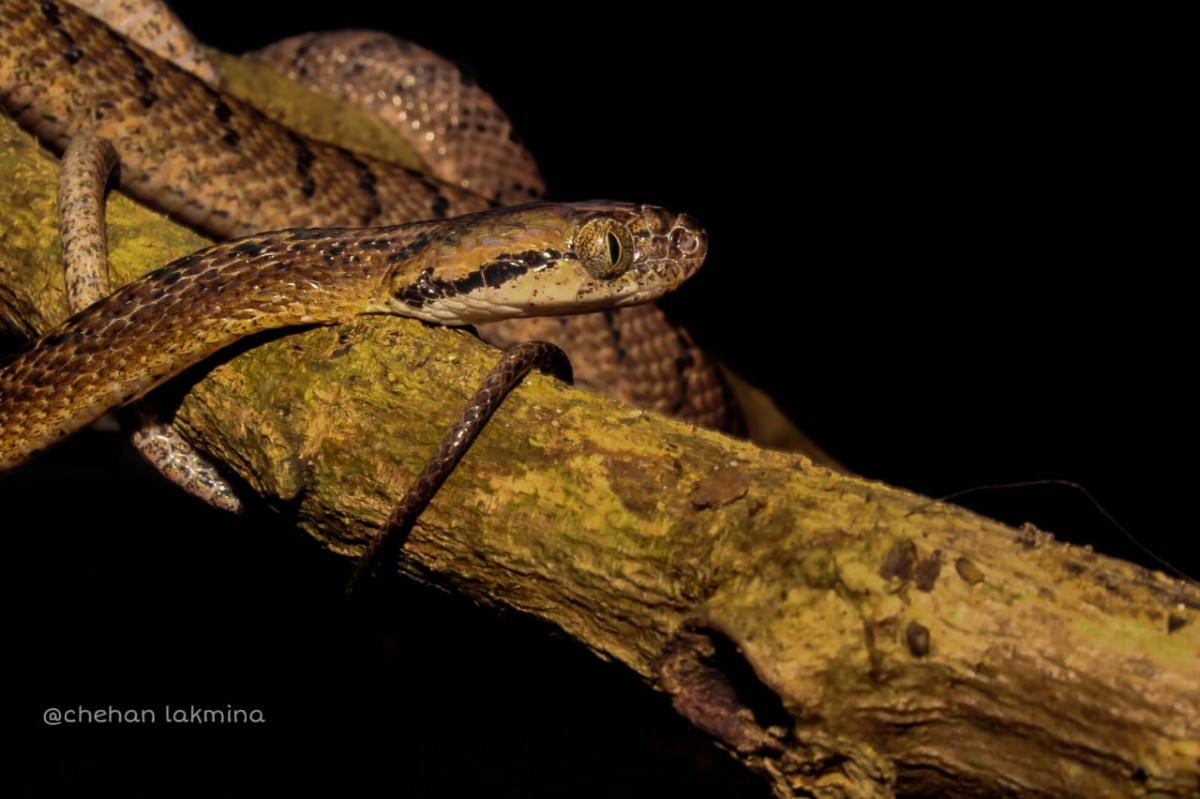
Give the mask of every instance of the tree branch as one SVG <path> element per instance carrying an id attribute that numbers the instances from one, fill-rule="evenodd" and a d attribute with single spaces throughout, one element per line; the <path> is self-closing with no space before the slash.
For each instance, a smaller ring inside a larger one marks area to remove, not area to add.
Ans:
<path id="1" fill-rule="evenodd" d="M 633 409 L 536 377 L 510 400 L 419 523 L 405 550 L 401 573 L 548 621 L 600 655 L 626 664 L 747 765 L 770 776 L 778 796 L 890 796 L 893 792 L 1041 796 L 1194 796 L 1200 786 L 1200 593 L 1196 586 L 1060 543 L 1036 529 L 1015 530 L 957 508 Z M 302 529 L 348 559 L 360 552 L 495 356 L 469 335 L 399 319 L 373 318 L 273 339 L 200 369 L 175 417 L 187 434 L 270 505 L 290 507 Z M 52 209 L 55 166 L 1 120 L 0 169 L 12 192 L 0 202 L 0 317 L 23 334 L 44 330 L 64 314 Z M 111 213 L 116 283 L 188 252 L 200 242 L 161 218 L 118 199 Z"/>

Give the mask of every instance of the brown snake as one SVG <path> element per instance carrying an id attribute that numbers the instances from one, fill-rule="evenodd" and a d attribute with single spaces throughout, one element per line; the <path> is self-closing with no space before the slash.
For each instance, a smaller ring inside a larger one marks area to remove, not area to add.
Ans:
<path id="1" fill-rule="evenodd" d="M 604 203 L 568 205 L 539 204 L 490 211 L 449 220 L 378 228 L 285 230 L 218 245 L 186 257 L 126 286 L 54 329 L 13 358 L 0 372 L 0 470 L 9 468 L 114 407 L 129 402 L 194 362 L 245 336 L 274 327 L 332 322 L 360 313 L 393 313 L 445 324 L 465 324 L 532 313 L 557 313 L 640 302 L 663 294 L 698 269 L 706 250 L 704 234 L 689 217 L 652 207 Z"/>
<path id="2" fill-rule="evenodd" d="M 166 211 L 209 235 L 225 238 L 266 229 L 300 226 L 391 224 L 482 210 L 489 200 L 414 172 L 306 139 L 130 43 L 66 3 L 5 0 L 0 7 L 0 91 L 8 112 L 59 151 L 75 133 L 85 129 L 113 142 L 120 156 L 122 188 L 145 202 Z M 707 426 L 737 430 L 741 420 L 715 367 L 696 346 L 653 305 L 601 315 L 570 316 L 559 320 L 528 320 L 522 328 L 488 326 L 480 331 L 484 338 L 501 346 L 533 337 L 555 341 L 572 355 L 579 385 Z"/>
<path id="3" fill-rule="evenodd" d="M 8 112 L 57 149 L 84 130 L 113 142 L 120 154 L 122 184 L 128 191 L 178 216 L 199 229 L 217 236 L 239 235 L 268 225 L 377 224 L 395 220 L 444 216 L 486 208 L 487 201 L 454 186 L 302 138 L 129 43 L 84 14 L 63 3 L 4 0 L 0 4 L 0 96 Z M 2 426 L 8 439 L 12 430 L 34 431 L 35 423 L 14 421 L 11 412 Z M 59 419 L 33 435 L 40 441 L 62 434 L 65 423 Z M 7 441 L 8 453 L 0 465 L 20 460 L 28 453 Z M 460 324 L 485 319 L 448 314 L 441 321 Z M 0 401 L 10 403 L 22 388 L 10 382 Z M 316 314 L 293 313 L 293 318 L 316 318 Z"/>

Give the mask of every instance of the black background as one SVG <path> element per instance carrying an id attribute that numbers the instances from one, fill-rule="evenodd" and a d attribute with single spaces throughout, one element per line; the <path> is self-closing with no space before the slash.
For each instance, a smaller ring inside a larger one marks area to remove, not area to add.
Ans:
<path id="1" fill-rule="evenodd" d="M 1194 423 L 1187 273 L 1196 260 L 1179 247 L 1181 131 L 1174 50 L 1154 20 L 1026 16 L 912 16 L 910 12 L 711 17 L 685 6 L 660 12 L 626 6 L 574 7 L 557 19 L 511 5 L 468 12 L 343 1 L 325 15 L 293 8 L 274 22 L 235 21 L 252 3 L 176 3 L 201 40 L 234 52 L 305 30 L 355 26 L 389 29 L 468 64 L 514 119 L 558 197 L 645 200 L 688 210 L 707 226 L 711 256 L 701 273 L 668 307 L 730 366 L 769 391 L 803 429 L 855 472 L 935 496 L 982 484 L 1064 477 L 1082 484 L 1139 539 L 1180 568 L 1197 573 L 1193 525 L 1185 524 Z M 90 434 L 0 483 L 15 596 L 15 650 L 29 690 L 20 705 L 32 764 L 51 785 L 79 786 L 140 774 L 238 785 L 237 764 L 265 785 L 323 780 L 342 786 L 385 776 L 404 795 L 440 795 L 455 786 L 510 795 L 766 795 L 632 677 L 527 624 L 424 589 L 402 587 L 390 612 L 373 619 L 347 613 L 337 600 L 346 568 L 265 511 L 234 523 L 162 488 L 111 437 Z M 1025 521 L 1108 554 L 1152 565 L 1078 493 L 1062 487 L 990 492 L 961 502 L 1016 525 Z M 38 719 L 42 707 L 199 705 L 265 707 L 269 723 L 245 729 L 45 728 Z"/>

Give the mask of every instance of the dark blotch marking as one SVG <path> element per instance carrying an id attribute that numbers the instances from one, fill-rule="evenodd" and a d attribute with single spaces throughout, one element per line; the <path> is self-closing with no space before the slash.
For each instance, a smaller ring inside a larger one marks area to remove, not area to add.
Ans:
<path id="1" fill-rule="evenodd" d="M 905 539 L 896 543 L 887 554 L 879 572 L 880 576 L 886 579 L 896 578 L 906 581 L 910 579 L 918 559 L 915 545 L 911 540 Z"/>
<path id="2" fill-rule="evenodd" d="M 1167 619 L 1167 631 L 1169 634 L 1174 633 L 1188 624 L 1188 618 L 1173 613 L 1169 613 Z"/>
<path id="3" fill-rule="evenodd" d="M 142 87 L 137 97 L 143 108 L 151 108 L 158 100 L 158 94 L 151 88 L 155 77 L 152 70 L 148 68 L 142 55 L 133 48 L 130 43 L 120 38 L 116 44 L 133 66 L 132 75 Z"/>
<path id="4" fill-rule="evenodd" d="M 432 240 L 432 236 L 427 232 L 422 232 L 415 237 L 412 241 L 399 250 L 388 256 L 388 262 L 394 262 L 409 259 L 424 250 Z"/>
<path id="5" fill-rule="evenodd" d="M 942 560 L 940 551 L 935 551 L 927 558 L 917 564 L 914 574 L 914 583 L 917 589 L 926 592 L 932 591 L 942 568 Z"/>
<path id="6" fill-rule="evenodd" d="M 616 310 L 610 308 L 603 311 L 603 316 L 607 328 L 610 333 L 611 341 L 616 352 L 616 356 L 619 363 L 624 363 L 628 357 L 627 349 L 623 346 L 622 335 L 616 319 Z"/>
<path id="7" fill-rule="evenodd" d="M 675 332 L 679 354 L 675 357 L 674 362 L 677 377 L 681 381 L 685 381 L 685 375 L 696 368 L 696 361 L 694 345 L 682 329 L 676 328 Z M 671 407 L 671 415 L 678 415 L 690 399 L 686 391 L 679 391 Z"/>
<path id="8" fill-rule="evenodd" d="M 479 271 L 475 271 L 468 275 L 453 282 L 452 285 L 455 292 L 460 294 L 467 293 L 477 290 L 487 285 L 483 272 Z"/>
<path id="9" fill-rule="evenodd" d="M 482 266 L 479 271 L 483 274 L 487 286 L 496 287 L 531 270 L 553 265 L 552 261 L 541 251 L 532 250 L 514 254 L 501 253 L 496 260 Z"/>
<path id="10" fill-rule="evenodd" d="M 310 38 L 301 44 L 294 53 L 292 61 L 294 66 L 299 66 L 301 62 L 305 59 L 309 51 L 314 44 L 315 38 Z M 301 75 L 307 74 L 308 70 L 307 66 L 300 66 L 299 69 Z"/>
<path id="11" fill-rule="evenodd" d="M 923 657 L 929 653 L 931 640 L 930 631 L 926 627 L 914 621 L 908 624 L 905 635 L 907 644 L 910 651 L 915 657 Z"/>
<path id="12" fill-rule="evenodd" d="M 676 328 L 677 345 L 681 353 L 676 357 L 676 367 L 682 373 L 695 367 L 694 345 L 682 329 Z"/>
<path id="13" fill-rule="evenodd" d="M 60 11 L 56 4 L 52 2 L 41 2 L 41 8 L 42 12 L 48 22 L 57 27 L 61 27 L 61 20 Z"/>
<path id="14" fill-rule="evenodd" d="M 382 214 L 382 208 L 379 200 L 377 186 L 378 179 L 370 165 L 364 162 L 348 151 L 341 151 L 358 175 L 357 186 L 364 194 L 366 206 L 360 217 L 360 224 L 368 226 Z"/>
<path id="15" fill-rule="evenodd" d="M 234 115 L 232 107 L 228 105 L 219 93 L 207 85 L 201 84 L 202 88 L 207 92 L 212 103 L 212 112 L 215 119 L 226 129 L 221 138 L 229 147 L 236 147 L 240 142 L 240 135 L 230 124 Z"/>
<path id="16" fill-rule="evenodd" d="M 396 298 L 411 307 L 420 308 L 438 299 L 449 296 L 458 296 L 486 286 L 493 287 L 498 286 L 526 272 L 531 268 L 519 257 L 494 261 L 482 266 L 477 270 L 456 280 L 447 281 L 433 278 L 431 268 L 424 270 L 413 284 L 396 293 Z"/>
<path id="17" fill-rule="evenodd" d="M 387 238 L 379 238 L 377 239 L 367 239 L 360 242 L 359 245 L 362 249 L 373 250 L 377 250 L 386 249 L 392 246 L 394 240 Z"/>
<path id="18" fill-rule="evenodd" d="M 450 202 L 442 193 L 442 186 L 419 173 L 415 173 L 418 177 L 423 188 L 430 193 L 430 204 L 431 214 L 433 218 L 446 218 L 449 208 Z"/>
<path id="19" fill-rule="evenodd" d="M 261 255 L 265 248 L 265 244 L 262 241 L 254 240 L 242 242 L 231 249 L 231 255 L 245 255 L 253 258 Z"/>
<path id="20" fill-rule="evenodd" d="M 46 20 L 53 26 L 65 45 L 61 53 L 63 58 L 70 65 L 76 64 L 83 58 L 84 54 L 81 48 L 79 48 L 73 36 L 63 28 L 60 9 L 54 2 L 42 2 L 41 11 Z"/>
<path id="21" fill-rule="evenodd" d="M 305 139 L 297 134 L 289 131 L 287 135 L 295 148 L 296 154 L 296 168 L 300 181 L 300 191 L 305 198 L 310 199 L 314 196 L 316 189 L 315 181 L 311 176 L 311 169 L 316 157 Z"/>
<path id="22" fill-rule="evenodd" d="M 404 288 L 395 294 L 396 299 L 413 308 L 420 308 L 433 301 L 441 298 L 442 292 L 438 282 L 432 279 L 432 268 L 426 268 L 411 285 Z"/>

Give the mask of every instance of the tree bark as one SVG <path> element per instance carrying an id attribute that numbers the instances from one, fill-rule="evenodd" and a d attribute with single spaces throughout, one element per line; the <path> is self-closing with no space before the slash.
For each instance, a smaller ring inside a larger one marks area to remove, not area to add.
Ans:
<path id="1" fill-rule="evenodd" d="M 1200 593 L 1197 586 L 1061 543 L 1035 529 L 1014 530 L 967 511 L 640 411 L 535 376 L 515 393 L 416 526 L 398 571 L 549 622 L 601 656 L 627 665 L 749 767 L 768 775 L 778 796 L 881 797 L 895 794 L 1065 796 L 1195 796 L 1200 790 Z M 301 529 L 347 559 L 358 555 L 496 355 L 468 334 L 399 319 L 373 318 L 266 340 L 202 367 L 174 415 L 185 433 L 269 505 L 289 509 Z M 55 167 L 27 137 L 0 119 L 0 167 L 9 190 L 0 207 L 0 317 L 22 336 L 43 331 L 65 315 L 52 207 Z M 199 238 L 117 197 L 109 216 L 116 283 L 199 247 Z"/>

